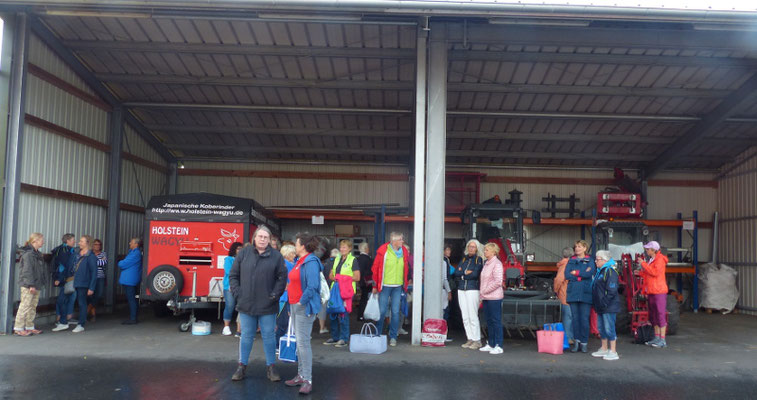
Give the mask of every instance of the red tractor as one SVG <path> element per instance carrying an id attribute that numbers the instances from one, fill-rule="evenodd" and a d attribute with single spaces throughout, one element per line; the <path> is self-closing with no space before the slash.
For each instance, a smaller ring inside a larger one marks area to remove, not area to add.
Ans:
<path id="1" fill-rule="evenodd" d="M 643 245 L 647 240 L 649 233 L 648 227 L 642 222 L 623 222 L 603 221 L 596 224 L 596 249 L 601 250 L 609 250 L 618 264 L 619 280 L 620 285 L 619 289 L 621 304 L 621 312 L 617 314 L 616 329 L 618 333 L 627 332 L 635 334 L 638 327 L 648 321 L 648 308 L 647 297 L 643 290 L 644 284 L 639 261 L 643 254 Z M 671 335 L 675 334 L 678 328 L 680 313 L 679 304 L 675 296 L 669 294 L 667 300 L 667 333 Z"/>

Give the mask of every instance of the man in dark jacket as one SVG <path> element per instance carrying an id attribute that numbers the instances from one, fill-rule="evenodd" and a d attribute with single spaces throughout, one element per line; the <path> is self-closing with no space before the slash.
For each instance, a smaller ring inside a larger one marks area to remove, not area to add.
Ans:
<path id="1" fill-rule="evenodd" d="M 281 254 L 270 246 L 271 232 L 266 226 L 259 226 L 253 235 L 253 246 L 247 246 L 238 252 L 229 275 L 230 290 L 236 301 L 236 308 L 239 313 L 242 335 L 240 345 L 239 364 L 237 370 L 232 377 L 233 381 L 243 380 L 257 328 L 260 328 L 266 360 L 268 380 L 279 382 L 280 378 L 274 367 L 275 359 L 275 322 L 278 311 L 279 299 L 284 292 L 287 282 L 287 270 L 284 258 Z"/>
<path id="2" fill-rule="evenodd" d="M 54 286 L 59 287 L 59 291 L 56 303 L 56 322 L 62 320 L 70 320 L 73 313 L 73 308 L 76 297 L 76 293 L 64 294 L 64 287 L 66 280 L 70 275 L 71 261 L 75 252 L 75 237 L 72 233 L 67 233 L 62 236 L 62 244 L 52 250 L 52 274 Z M 55 325 L 57 330 L 63 330 L 59 323 Z"/>
<path id="3" fill-rule="evenodd" d="M 603 250 L 597 252 L 595 258 L 597 267 L 597 271 L 592 281 L 592 292 L 593 306 L 597 314 L 597 320 L 601 341 L 601 348 L 592 354 L 592 356 L 609 360 L 617 360 L 619 357 L 616 350 L 616 333 L 615 329 L 616 315 L 620 310 L 620 306 L 618 294 L 618 285 L 619 277 L 616 267 L 616 262 L 613 260 L 609 251 Z M 608 341 L 610 346 L 608 350 Z"/>
<path id="4" fill-rule="evenodd" d="M 360 270 L 360 289 L 361 295 L 358 310 L 358 321 L 364 321 L 363 314 L 373 287 L 372 272 L 371 270 L 373 261 L 369 254 L 369 246 L 367 242 L 361 242 L 358 246 L 360 254 L 357 258 L 357 262 Z"/>

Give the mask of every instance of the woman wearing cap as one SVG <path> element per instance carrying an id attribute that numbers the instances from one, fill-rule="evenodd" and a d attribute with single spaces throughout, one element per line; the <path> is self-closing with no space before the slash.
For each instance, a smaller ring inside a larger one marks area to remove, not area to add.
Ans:
<path id="1" fill-rule="evenodd" d="M 580 349 L 584 353 L 588 352 L 589 323 L 592 301 L 592 287 L 591 282 L 596 270 L 594 259 L 587 255 L 588 245 L 584 240 L 575 241 L 574 250 L 574 256 L 570 258 L 566 267 L 564 275 L 568 282 L 567 293 L 567 301 L 571 309 L 574 343 L 570 351 L 574 353 Z"/>
<path id="2" fill-rule="evenodd" d="M 666 347 L 666 342 L 665 337 L 667 324 L 666 305 L 668 289 L 665 272 L 668 259 L 665 255 L 660 252 L 660 246 L 658 242 L 654 241 L 650 241 L 644 246 L 649 262 L 641 260 L 642 274 L 644 285 L 644 290 L 647 294 L 649 314 L 649 320 L 654 327 L 655 334 L 655 338 L 645 344 L 658 348 L 662 348 Z"/>
<path id="3" fill-rule="evenodd" d="M 597 314 L 598 329 L 600 334 L 601 342 L 601 348 L 597 351 L 592 353 L 592 357 L 602 358 L 605 360 L 617 360 L 619 357 L 616 350 L 616 345 L 617 339 L 615 326 L 617 313 L 620 312 L 620 304 L 618 294 L 618 286 L 619 276 L 616 269 L 617 265 L 613 259 L 610 252 L 606 250 L 596 251 L 596 259 L 597 271 L 592 281 L 592 288 L 593 306 Z"/>

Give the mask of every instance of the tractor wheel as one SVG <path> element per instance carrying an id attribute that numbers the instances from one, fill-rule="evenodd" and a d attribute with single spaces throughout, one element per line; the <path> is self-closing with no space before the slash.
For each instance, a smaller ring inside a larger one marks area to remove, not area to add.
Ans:
<path id="1" fill-rule="evenodd" d="M 617 313 L 616 318 L 616 335 L 627 334 L 631 334 L 631 315 L 628 309 L 625 295 L 619 294 L 618 296 L 620 304 L 620 312 Z"/>
<path id="2" fill-rule="evenodd" d="M 148 287 L 153 298 L 160 300 L 168 300 L 175 296 L 174 295 L 182 290 L 184 282 L 183 276 L 179 270 L 175 267 L 170 265 L 160 265 L 154 269 L 148 274 L 147 281 Z"/>
<path id="3" fill-rule="evenodd" d="M 671 295 L 668 295 L 666 304 L 667 316 L 667 326 L 666 335 L 675 335 L 678 329 L 680 317 L 680 306 L 675 296 Z"/>

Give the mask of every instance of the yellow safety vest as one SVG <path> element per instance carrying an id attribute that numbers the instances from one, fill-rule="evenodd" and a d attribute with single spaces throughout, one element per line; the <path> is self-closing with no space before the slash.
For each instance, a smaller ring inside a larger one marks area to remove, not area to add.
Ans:
<path id="1" fill-rule="evenodd" d="M 349 253 L 346 258 L 343 264 L 338 271 L 337 268 L 341 259 L 341 253 L 335 258 L 333 266 L 334 275 L 341 275 L 353 277 L 353 264 L 356 260 L 352 253 Z M 353 288 L 353 292 L 356 292 L 356 282 L 354 281 L 352 282 Z"/>

